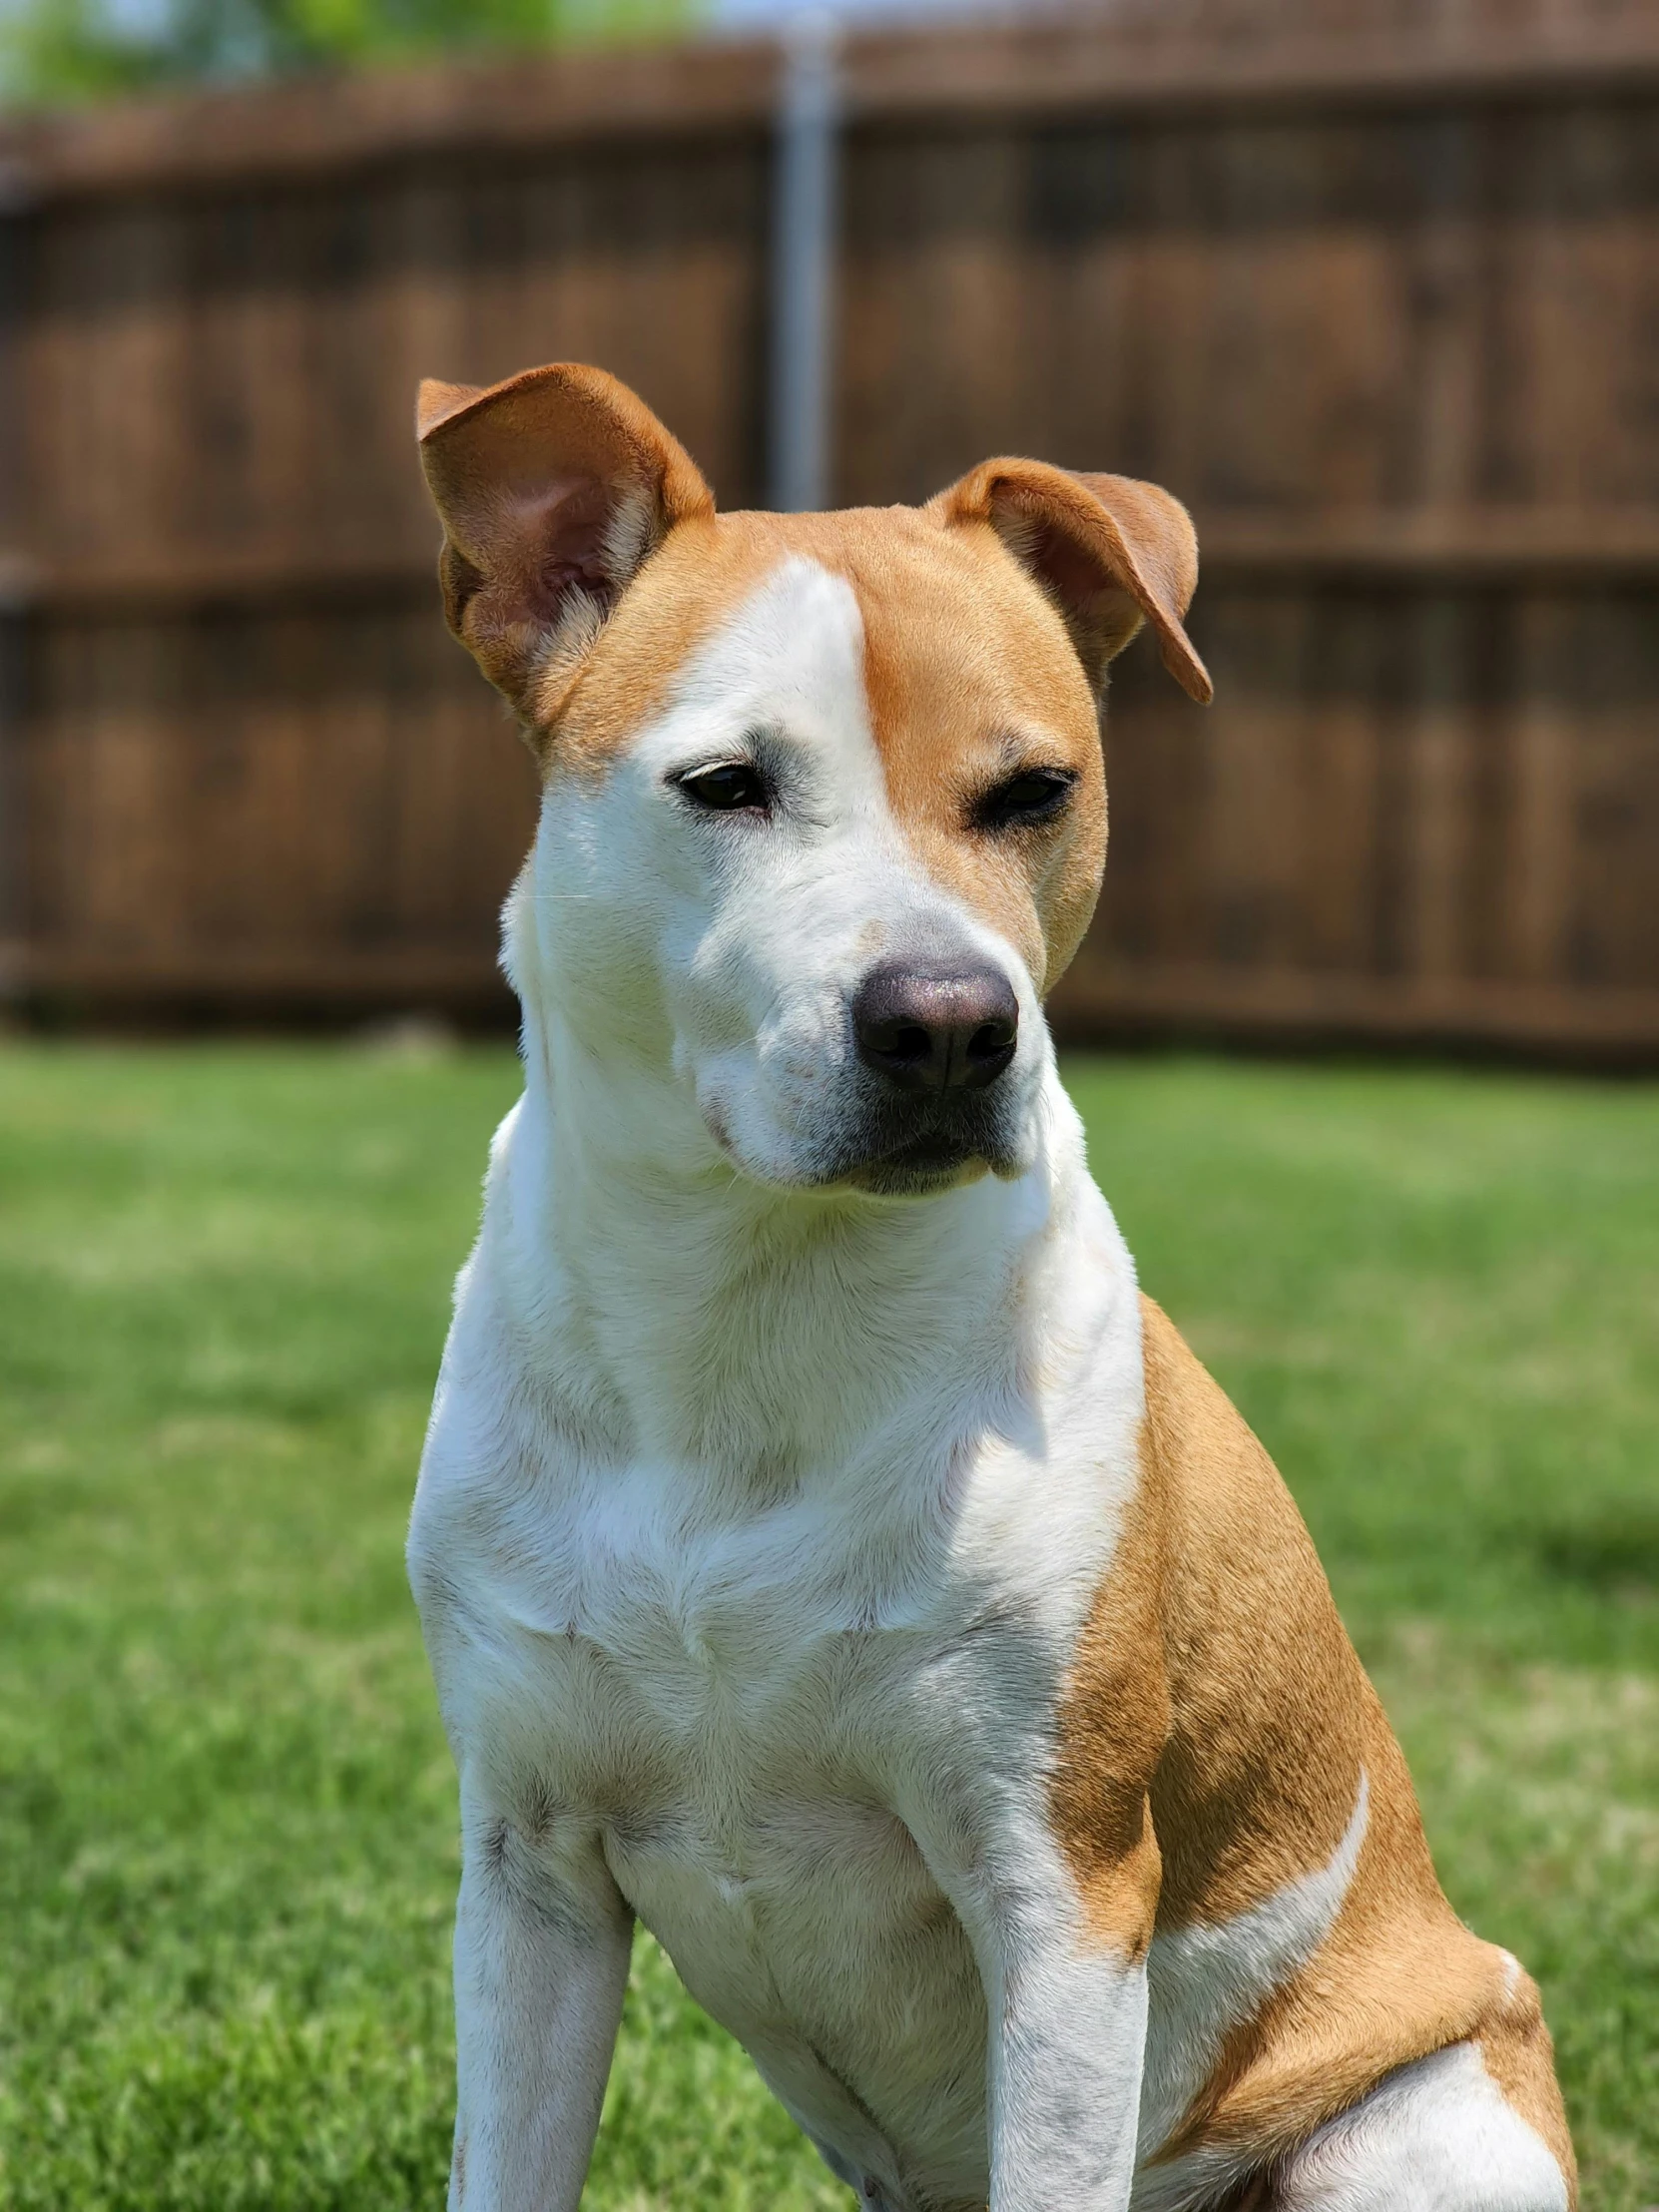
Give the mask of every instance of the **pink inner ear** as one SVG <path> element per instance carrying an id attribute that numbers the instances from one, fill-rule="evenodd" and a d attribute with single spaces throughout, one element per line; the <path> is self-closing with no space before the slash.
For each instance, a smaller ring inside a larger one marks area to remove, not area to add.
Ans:
<path id="1" fill-rule="evenodd" d="M 1094 641 L 1110 658 L 1139 629 L 1143 613 L 1134 595 L 1104 569 L 1100 561 L 1053 524 L 1038 524 L 1033 531 L 1026 556 L 1040 579 L 1049 587 L 1066 613 L 1105 636 Z M 1089 654 L 1080 640 L 1079 649 L 1087 661 Z"/>
<path id="2" fill-rule="evenodd" d="M 538 486 L 532 495 L 509 495 L 500 519 L 503 537 L 510 543 L 512 582 L 522 600 L 525 615 L 548 622 L 556 621 L 568 592 L 576 585 L 607 598 L 615 585 L 606 558 L 605 537 L 613 503 L 604 484 L 592 476 L 577 476 Z"/>
<path id="3" fill-rule="evenodd" d="M 1029 557 L 1040 575 L 1050 584 L 1065 606 L 1082 609 L 1112 586 L 1098 562 L 1061 531 L 1051 525 L 1039 525 L 1032 538 Z"/>

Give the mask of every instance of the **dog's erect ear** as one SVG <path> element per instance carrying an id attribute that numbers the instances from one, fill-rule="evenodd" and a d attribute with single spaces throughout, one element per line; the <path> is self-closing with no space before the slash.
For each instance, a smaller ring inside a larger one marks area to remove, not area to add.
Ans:
<path id="1" fill-rule="evenodd" d="M 932 505 L 949 523 L 987 522 L 1048 593 L 1063 616 L 1092 685 L 1098 690 L 1108 662 L 1130 642 L 1146 620 L 1154 626 L 1165 667 L 1192 699 L 1210 702 L 1212 682 L 1181 624 L 1198 581 L 1196 536 L 1186 508 L 1159 487 L 1130 478 L 1069 471 L 1031 460 L 1001 457 L 984 463 L 939 495 Z"/>
<path id="2" fill-rule="evenodd" d="M 616 600 L 649 555 L 678 521 L 715 510 L 711 491 L 690 457 L 635 394 L 603 370 L 562 362 L 530 370 L 486 389 L 427 380 L 418 389 L 417 423 L 424 474 L 445 528 L 439 575 L 448 625 L 527 722 L 551 719 Z"/>

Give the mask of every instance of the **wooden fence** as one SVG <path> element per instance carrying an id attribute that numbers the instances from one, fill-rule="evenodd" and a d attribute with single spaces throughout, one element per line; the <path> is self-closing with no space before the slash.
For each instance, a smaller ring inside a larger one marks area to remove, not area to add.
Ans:
<path id="1" fill-rule="evenodd" d="M 1308 0 L 1267 10 L 1168 0 L 1146 13 L 854 40 L 847 46 L 834 389 L 834 489 L 845 503 L 916 497 L 1003 448 L 1155 477 L 1193 505 L 1205 563 L 1194 633 L 1217 679 L 1218 705 L 1193 709 L 1136 646 L 1115 686 L 1108 741 L 1114 830 L 1106 899 L 1059 1008 L 1074 1033 L 1135 1027 L 1424 1037 L 1634 1056 L 1659 1048 L 1659 6 Z M 0 501 L 5 527 L 0 812 L 5 988 L 25 1001 L 231 1010 L 495 1005 L 494 918 L 532 820 L 529 762 L 439 619 L 409 412 L 418 373 L 481 381 L 545 357 L 595 359 L 633 382 L 689 444 L 728 506 L 762 497 L 775 49 L 713 45 L 286 86 L 14 126 L 0 138 Z"/>

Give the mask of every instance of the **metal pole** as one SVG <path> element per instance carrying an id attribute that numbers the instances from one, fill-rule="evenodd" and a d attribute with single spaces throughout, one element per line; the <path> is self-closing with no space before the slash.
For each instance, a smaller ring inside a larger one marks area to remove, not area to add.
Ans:
<path id="1" fill-rule="evenodd" d="M 836 21 L 830 12 L 816 10 L 793 16 L 786 27 L 778 131 L 772 263 L 772 346 L 769 435 L 769 490 L 772 507 L 781 511 L 817 510 L 828 504 L 830 482 L 830 436 L 839 101 Z"/>

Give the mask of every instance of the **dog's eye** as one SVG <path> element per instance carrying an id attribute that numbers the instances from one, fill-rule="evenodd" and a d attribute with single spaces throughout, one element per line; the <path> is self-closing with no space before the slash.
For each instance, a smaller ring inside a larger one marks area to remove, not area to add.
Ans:
<path id="1" fill-rule="evenodd" d="M 1078 781 L 1076 773 L 1066 769 L 1040 767 L 1022 770 L 982 796 L 974 806 L 972 817 L 973 828 L 991 831 L 1039 823 L 1061 813 Z"/>
<path id="2" fill-rule="evenodd" d="M 771 796 L 765 780 L 757 769 L 747 764 L 730 764 L 687 772 L 675 780 L 680 790 L 699 807 L 711 812 L 766 811 Z"/>

